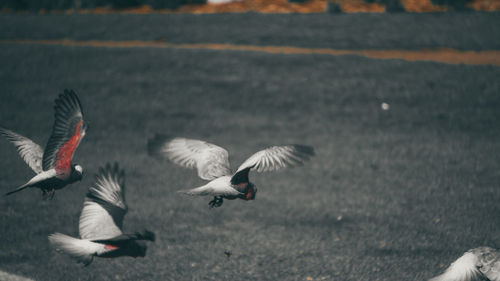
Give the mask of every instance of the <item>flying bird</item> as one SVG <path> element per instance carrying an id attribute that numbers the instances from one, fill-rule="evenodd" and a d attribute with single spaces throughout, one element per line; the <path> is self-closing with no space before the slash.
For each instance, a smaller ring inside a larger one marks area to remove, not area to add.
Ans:
<path id="1" fill-rule="evenodd" d="M 190 190 L 180 191 L 189 195 L 202 196 L 214 196 L 213 200 L 208 203 L 211 208 L 221 206 L 224 199 L 232 200 L 237 198 L 245 200 L 254 200 L 256 195 L 257 189 L 255 185 L 249 181 L 249 173 L 252 169 L 258 172 L 272 171 L 291 166 L 300 165 L 314 155 L 314 150 L 312 147 L 303 145 L 296 145 L 273 146 L 263 150 L 259 151 L 251 156 L 240 165 L 234 174 L 231 172 L 228 157 L 228 153 L 225 149 L 213 144 L 204 141 L 177 137 L 172 139 L 159 134 L 148 141 L 148 150 L 150 155 L 163 157 L 168 159 L 174 163 L 189 168 L 196 168 L 198 172 L 198 176 L 203 179 L 209 181 L 207 184 Z"/>
<path id="2" fill-rule="evenodd" d="M 124 234 L 122 230 L 123 219 L 128 209 L 125 199 L 125 176 L 124 171 L 119 168 L 116 162 L 112 167 L 109 163 L 103 168 L 99 168 L 94 187 L 90 187 L 85 199 L 79 222 L 79 234 L 81 239 L 75 238 L 59 233 L 50 234 L 48 239 L 54 248 L 67 254 L 73 258 L 87 266 L 92 262 L 94 257 L 112 258 L 121 256 L 142 257 L 146 255 L 147 246 L 143 240 L 155 241 L 155 235 L 153 232 L 146 230 L 129 234 Z"/>
<path id="3" fill-rule="evenodd" d="M 481 280 L 500 281 L 500 251 L 489 247 L 480 247 L 471 249 L 466 252 L 449 266 L 444 273 L 428 280 L 431 281 L 464 281 Z"/>
<path id="4" fill-rule="evenodd" d="M 36 187 L 41 189 L 44 198 L 52 198 L 56 190 L 82 179 L 83 175 L 83 168 L 79 165 L 75 165 L 71 163 L 75 151 L 85 134 L 87 126 L 83 119 L 82 106 L 75 92 L 71 90 L 65 90 L 55 101 L 55 118 L 52 133 L 47 143 L 45 150 L 28 138 L 7 129 L 0 127 L 0 133 L 13 143 L 22 158 L 36 174 L 33 178 L 16 189 L 7 193 L 9 195 L 20 191 L 29 187 Z"/>

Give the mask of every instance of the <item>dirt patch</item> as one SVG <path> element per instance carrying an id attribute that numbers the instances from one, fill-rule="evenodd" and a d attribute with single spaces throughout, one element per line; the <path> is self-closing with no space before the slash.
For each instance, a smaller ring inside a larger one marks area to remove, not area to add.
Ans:
<path id="1" fill-rule="evenodd" d="M 178 12 L 185 13 L 209 13 L 232 12 L 249 12 L 272 13 L 320 13 L 326 11 L 327 4 L 327 0 L 313 0 L 302 3 L 292 3 L 285 0 L 276 0 L 272 1 L 264 0 L 245 0 L 222 4 L 213 4 L 191 5 L 182 6 L 178 10 Z"/>
<path id="2" fill-rule="evenodd" d="M 368 12 L 372 12 L 381 13 L 386 11 L 386 7 L 384 5 L 377 3 L 367 3 L 363 1 L 341 1 L 339 4 L 342 12 L 351 13 Z"/>
<path id="3" fill-rule="evenodd" d="M 65 39 L 56 39 L 54 40 L 0 40 L 0 43 L 7 44 L 31 44 L 72 46 L 87 47 L 124 48 L 144 47 L 161 48 L 192 49 L 198 49 L 221 50 L 262 52 L 276 54 L 318 54 L 335 56 L 344 55 L 354 55 L 377 59 L 400 59 L 408 61 L 430 61 L 451 64 L 490 65 L 500 66 L 500 50 L 472 51 L 463 51 L 447 48 L 442 48 L 418 50 L 340 50 L 324 48 L 302 48 L 290 46 L 262 46 L 242 45 L 203 43 L 187 44 L 176 44 L 163 41 L 142 41 L 138 40 L 122 41 L 89 40 L 81 41 L 77 41 Z"/>
<path id="4" fill-rule="evenodd" d="M 407 12 L 443 12 L 447 10 L 446 6 L 435 5 L 430 1 L 432 0 L 400 0 L 400 2 L 404 8 Z"/>
<path id="5" fill-rule="evenodd" d="M 467 4 L 467 7 L 477 11 L 500 11 L 500 1 L 498 0 L 474 0 Z"/>
<path id="6" fill-rule="evenodd" d="M 227 3 L 215 4 L 196 4 L 184 5 L 175 10 L 167 9 L 154 9 L 149 5 L 143 5 L 131 8 L 121 9 L 116 9 L 112 7 L 98 7 L 94 9 L 73 9 L 61 11 L 53 11 L 41 10 L 40 13 L 59 13 L 70 14 L 74 13 L 85 14 L 110 14 L 114 13 L 127 14 L 159 14 L 182 13 L 200 14 L 223 13 L 242 13 L 247 12 L 270 13 L 319 13 L 326 12 L 327 8 L 327 0 L 312 0 L 301 3 L 292 3 L 285 0 L 245 0 Z"/>

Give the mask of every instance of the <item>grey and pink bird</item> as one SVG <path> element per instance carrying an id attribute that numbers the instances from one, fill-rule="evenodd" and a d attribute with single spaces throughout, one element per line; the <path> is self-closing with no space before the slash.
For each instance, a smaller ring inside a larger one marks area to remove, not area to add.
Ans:
<path id="1" fill-rule="evenodd" d="M 148 150 L 150 155 L 163 157 L 168 159 L 174 163 L 189 168 L 196 168 L 198 172 L 199 177 L 210 182 L 202 186 L 180 192 L 196 196 L 214 196 L 213 200 L 209 202 L 209 207 L 218 207 L 222 205 L 224 199 L 234 200 L 232 199 L 254 200 L 257 192 L 257 187 L 253 183 L 249 181 L 249 173 L 252 169 L 258 172 L 272 171 L 287 167 L 300 165 L 314 155 L 314 150 L 312 147 L 303 145 L 295 145 L 273 146 L 255 153 L 242 163 L 234 173 L 231 172 L 228 156 L 228 152 L 225 149 L 213 144 L 204 141 L 177 137 L 172 139 L 159 134 L 148 141 Z"/>
<path id="2" fill-rule="evenodd" d="M 429 281 L 473 281 L 477 280 L 494 281 L 500 281 L 500 251 L 489 247 L 479 247 L 471 249 L 466 252 L 459 258 L 455 261 L 440 275 L 430 279 Z"/>
<path id="3" fill-rule="evenodd" d="M 55 119 L 51 135 L 44 150 L 37 144 L 30 139 L 4 128 L 0 128 L 0 133 L 14 144 L 23 159 L 32 169 L 37 174 L 26 183 L 20 186 L 16 189 L 7 193 L 9 195 L 20 191 L 29 187 L 35 187 L 41 189 L 45 198 L 54 196 L 55 190 L 60 189 L 71 183 L 81 180 L 83 176 L 83 168 L 79 165 L 72 164 L 72 159 L 76 149 L 85 135 L 87 126 L 83 119 L 82 107 L 79 99 L 73 90 L 65 90 L 55 101 Z"/>
<path id="4" fill-rule="evenodd" d="M 85 199 L 79 222 L 79 231 L 80 239 L 59 233 L 54 233 L 49 236 L 49 240 L 53 247 L 57 250 L 67 254 L 79 262 L 88 265 L 92 262 L 94 257 L 111 258 L 124 256 L 137 257 L 144 257 L 146 254 L 147 247 L 143 240 L 155 241 L 155 234 L 147 230 L 127 234 L 122 232 L 123 221 L 124 217 L 128 210 L 128 207 L 125 201 L 125 173 L 116 163 L 112 166 L 108 163 L 104 168 L 100 168 L 96 178 L 95 186 L 90 187 Z"/>

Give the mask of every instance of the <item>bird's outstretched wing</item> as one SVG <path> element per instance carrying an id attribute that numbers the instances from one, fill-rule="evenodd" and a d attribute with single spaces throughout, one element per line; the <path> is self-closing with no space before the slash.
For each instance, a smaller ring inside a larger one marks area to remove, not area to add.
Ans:
<path id="1" fill-rule="evenodd" d="M 162 135 L 156 135 L 155 138 L 149 140 L 148 145 L 148 150 L 150 155 L 164 157 L 176 164 L 189 168 L 196 168 L 198 172 L 198 176 L 205 180 L 212 180 L 224 176 L 230 175 L 231 173 L 229 166 L 228 153 L 225 149 L 213 144 L 204 141 L 184 138 L 176 138 L 170 139 Z"/>
<path id="2" fill-rule="evenodd" d="M 480 247 L 471 249 L 465 253 L 448 267 L 444 273 L 428 280 L 431 281 L 472 281 L 481 280 L 500 281 L 500 252 L 490 247 Z"/>
<path id="3" fill-rule="evenodd" d="M 66 179 L 71 174 L 71 161 L 75 151 L 85 134 L 86 126 L 83 119 L 82 106 L 75 92 L 71 90 L 64 90 L 64 93 L 59 95 L 55 102 L 55 119 L 52 133 L 43 154 L 43 159 L 42 166 L 43 170 L 47 170 L 55 168 L 57 172 L 57 177 L 61 179 Z"/>
<path id="4" fill-rule="evenodd" d="M 43 171 L 42 166 L 43 151 L 41 147 L 28 138 L 25 137 L 7 129 L 0 127 L 0 134 L 6 137 L 9 141 L 13 143 L 22 158 L 29 166 L 34 172 L 38 174 Z"/>
<path id="5" fill-rule="evenodd" d="M 307 160 L 314 155 L 314 150 L 311 146 L 299 145 L 293 144 L 295 145 L 275 146 L 256 152 L 241 164 L 231 179 L 231 183 L 234 185 L 244 182 L 248 182 L 248 174 L 250 170 L 254 170 L 258 172 L 262 172 L 278 170 L 285 167 L 301 165 Z"/>
<path id="6" fill-rule="evenodd" d="M 124 195 L 125 189 L 124 183 L 125 179 L 124 171 L 119 169 L 118 164 L 116 163 L 112 166 L 108 163 L 105 168 L 100 168 L 96 180 L 95 187 L 91 187 L 87 193 L 79 223 L 79 231 L 82 239 L 95 240 L 112 238 L 122 234 L 122 230 L 123 219 L 128 209 L 126 204 Z"/>

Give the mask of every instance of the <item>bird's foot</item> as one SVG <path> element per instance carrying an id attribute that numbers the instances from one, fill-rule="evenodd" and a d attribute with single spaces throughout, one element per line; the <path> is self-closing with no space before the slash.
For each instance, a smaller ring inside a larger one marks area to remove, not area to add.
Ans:
<path id="1" fill-rule="evenodd" d="M 223 199 L 224 198 L 220 197 L 215 196 L 213 200 L 209 202 L 209 204 L 210 208 L 214 208 L 219 207 L 223 204 Z"/>
<path id="2" fill-rule="evenodd" d="M 55 190 L 54 189 L 50 189 L 48 190 L 43 190 L 42 196 L 43 198 L 43 200 L 52 200 L 55 194 Z"/>

